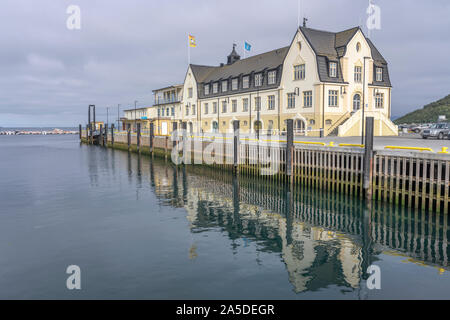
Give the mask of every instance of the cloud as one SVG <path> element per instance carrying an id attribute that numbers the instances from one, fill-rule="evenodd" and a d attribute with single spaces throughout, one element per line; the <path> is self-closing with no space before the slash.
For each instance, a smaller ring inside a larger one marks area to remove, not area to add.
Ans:
<path id="1" fill-rule="evenodd" d="M 243 40 L 250 41 L 254 55 L 290 44 L 297 24 L 297 0 L 284 1 L 250 0 L 208 1 L 204 0 L 164 1 L 50 0 L 3 0 L 0 33 L 2 48 L 0 52 L 0 126 L 71 126 L 86 122 L 87 105 L 95 103 L 100 117 L 106 117 L 106 108 L 129 107 L 137 100 L 139 105 L 152 105 L 152 89 L 183 82 L 187 64 L 187 33 L 196 35 L 198 46 L 190 52 L 192 63 L 217 65 L 225 60 L 235 42 L 241 55 Z M 401 115 L 449 93 L 450 73 L 447 54 L 450 50 L 450 2 L 443 0 L 432 1 L 376 0 L 382 11 L 382 30 L 373 32 L 371 38 L 389 63 L 393 88 L 392 115 Z M 301 0 L 301 17 L 308 16 L 308 26 L 325 30 L 338 31 L 360 24 L 365 24 L 367 1 L 336 0 L 313 1 Z M 81 30 L 70 31 L 66 28 L 67 8 L 71 3 L 81 7 Z"/>

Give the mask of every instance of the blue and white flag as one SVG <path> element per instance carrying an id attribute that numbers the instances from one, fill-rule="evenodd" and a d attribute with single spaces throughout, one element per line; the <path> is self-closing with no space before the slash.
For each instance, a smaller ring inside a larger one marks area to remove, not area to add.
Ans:
<path id="1" fill-rule="evenodd" d="M 251 46 L 248 42 L 244 42 L 244 48 L 246 51 L 250 51 L 251 50 Z"/>

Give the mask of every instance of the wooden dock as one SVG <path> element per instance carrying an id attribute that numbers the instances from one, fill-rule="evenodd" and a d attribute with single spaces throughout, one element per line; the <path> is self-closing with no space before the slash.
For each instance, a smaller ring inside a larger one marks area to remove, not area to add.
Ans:
<path id="1" fill-rule="evenodd" d="M 350 195 L 355 197 L 395 204 L 400 206 L 416 208 L 426 211 L 448 213 L 449 205 L 450 155 L 424 153 L 411 151 L 373 150 L 373 138 L 370 121 L 366 125 L 366 148 L 328 146 L 323 143 L 299 143 L 293 140 L 293 121 L 287 120 L 287 136 L 281 141 L 278 137 L 258 139 L 239 134 L 239 125 L 234 125 L 234 132 L 230 135 L 199 135 L 183 133 L 173 137 L 154 134 L 152 125 L 149 132 L 141 132 L 139 125 L 135 134 L 129 129 L 124 132 L 115 131 L 114 125 L 102 127 L 98 140 L 99 145 L 163 157 L 167 159 L 172 157 L 172 150 L 177 149 L 173 154 L 180 156 L 178 165 L 206 165 L 224 170 L 228 170 L 243 176 L 251 176 L 257 180 L 270 180 L 276 183 L 310 187 L 315 189 Z M 85 131 L 80 127 L 80 138 L 82 142 L 93 143 L 88 126 Z M 205 157 L 205 152 L 213 158 L 213 162 Z"/>

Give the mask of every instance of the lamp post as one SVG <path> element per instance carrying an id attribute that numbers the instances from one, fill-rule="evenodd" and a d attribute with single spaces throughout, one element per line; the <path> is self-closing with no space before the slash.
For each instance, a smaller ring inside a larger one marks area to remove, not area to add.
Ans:
<path id="1" fill-rule="evenodd" d="M 137 129 L 137 113 L 136 109 L 137 101 L 136 99 L 134 102 L 134 127 L 135 132 Z"/>
<path id="2" fill-rule="evenodd" d="M 120 130 L 120 104 L 118 104 L 117 111 L 117 130 Z"/>
<path id="3" fill-rule="evenodd" d="M 109 107 L 105 108 L 107 109 L 107 123 L 106 123 L 108 126 L 109 122 Z"/>
<path id="4" fill-rule="evenodd" d="M 362 110 L 361 129 L 362 127 L 361 136 L 361 144 L 364 144 L 364 129 L 365 131 L 364 124 L 365 106 L 365 95 L 366 87 L 365 89 L 366 79 L 366 59 L 368 59 L 371 57 L 366 57 L 365 55 L 364 59 L 363 74 L 363 91 L 362 93 L 363 97 Z"/>

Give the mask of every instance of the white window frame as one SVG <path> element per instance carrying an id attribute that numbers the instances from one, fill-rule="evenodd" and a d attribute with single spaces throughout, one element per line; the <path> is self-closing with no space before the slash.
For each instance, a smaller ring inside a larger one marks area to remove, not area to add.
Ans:
<path id="1" fill-rule="evenodd" d="M 355 83 L 361 83 L 362 81 L 362 67 L 360 66 L 355 66 L 354 69 L 354 79 Z"/>
<path id="2" fill-rule="evenodd" d="M 311 108 L 312 106 L 312 91 L 304 91 L 303 94 L 303 107 L 306 108 Z"/>
<path id="3" fill-rule="evenodd" d="M 235 99 L 233 100 L 232 101 L 232 112 L 237 112 L 237 100 Z"/>
<path id="4" fill-rule="evenodd" d="M 249 102 L 248 98 L 244 98 L 243 101 L 243 112 L 248 112 Z"/>
<path id="5" fill-rule="evenodd" d="M 383 109 L 384 107 L 384 93 L 378 93 L 376 94 L 375 95 L 375 108 L 379 109 Z"/>
<path id="6" fill-rule="evenodd" d="M 255 87 L 259 87 L 262 86 L 263 82 L 263 77 L 262 73 L 258 73 L 254 75 Z"/>
<path id="7" fill-rule="evenodd" d="M 268 105 L 268 110 L 275 110 L 275 95 L 269 95 L 268 98 L 268 102 L 267 107 Z"/>
<path id="8" fill-rule="evenodd" d="M 379 82 L 383 81 L 383 68 L 379 67 L 376 67 L 376 81 Z"/>
<path id="9" fill-rule="evenodd" d="M 299 65 L 295 65 L 294 68 L 294 80 L 304 80 L 306 76 L 306 68 L 305 64 L 301 64 Z"/>
<path id="10" fill-rule="evenodd" d="M 271 85 L 276 83 L 276 70 L 273 70 L 268 72 L 268 84 Z"/>
<path id="11" fill-rule="evenodd" d="M 262 97 L 259 96 L 255 97 L 255 111 L 261 111 L 261 98 Z"/>
<path id="12" fill-rule="evenodd" d="M 204 87 L 204 93 L 205 95 L 209 95 L 210 91 L 210 87 L 209 84 L 206 84 Z"/>
<path id="13" fill-rule="evenodd" d="M 335 62 L 330 62 L 329 65 L 329 73 L 330 77 L 336 78 L 337 76 L 337 63 Z"/>
<path id="14" fill-rule="evenodd" d="M 216 83 L 213 83 L 213 92 L 214 94 L 218 93 L 218 82 L 214 82 Z"/>
<path id="15" fill-rule="evenodd" d="M 234 78 L 233 80 L 232 78 L 232 90 L 235 91 L 233 90 L 238 90 L 238 78 Z"/>
<path id="16" fill-rule="evenodd" d="M 248 76 L 244 76 L 243 79 L 243 88 L 245 89 L 249 88 L 250 77 Z"/>
<path id="17" fill-rule="evenodd" d="M 223 92 L 227 92 L 228 90 L 228 80 L 224 80 L 223 82 L 222 80 L 222 86 L 221 90 L 222 89 L 221 91 Z"/>
<path id="18" fill-rule="evenodd" d="M 208 114 L 208 110 L 209 112 L 208 108 L 208 106 L 209 108 L 208 103 L 204 103 L 204 114 Z"/>
<path id="19" fill-rule="evenodd" d="M 288 93 L 287 95 L 287 99 L 288 103 L 287 105 L 287 109 L 294 109 L 295 107 L 295 93 Z"/>
<path id="20" fill-rule="evenodd" d="M 339 94 L 338 90 L 329 90 L 328 95 L 328 106 L 331 107 L 338 107 L 339 105 L 338 94 Z"/>

